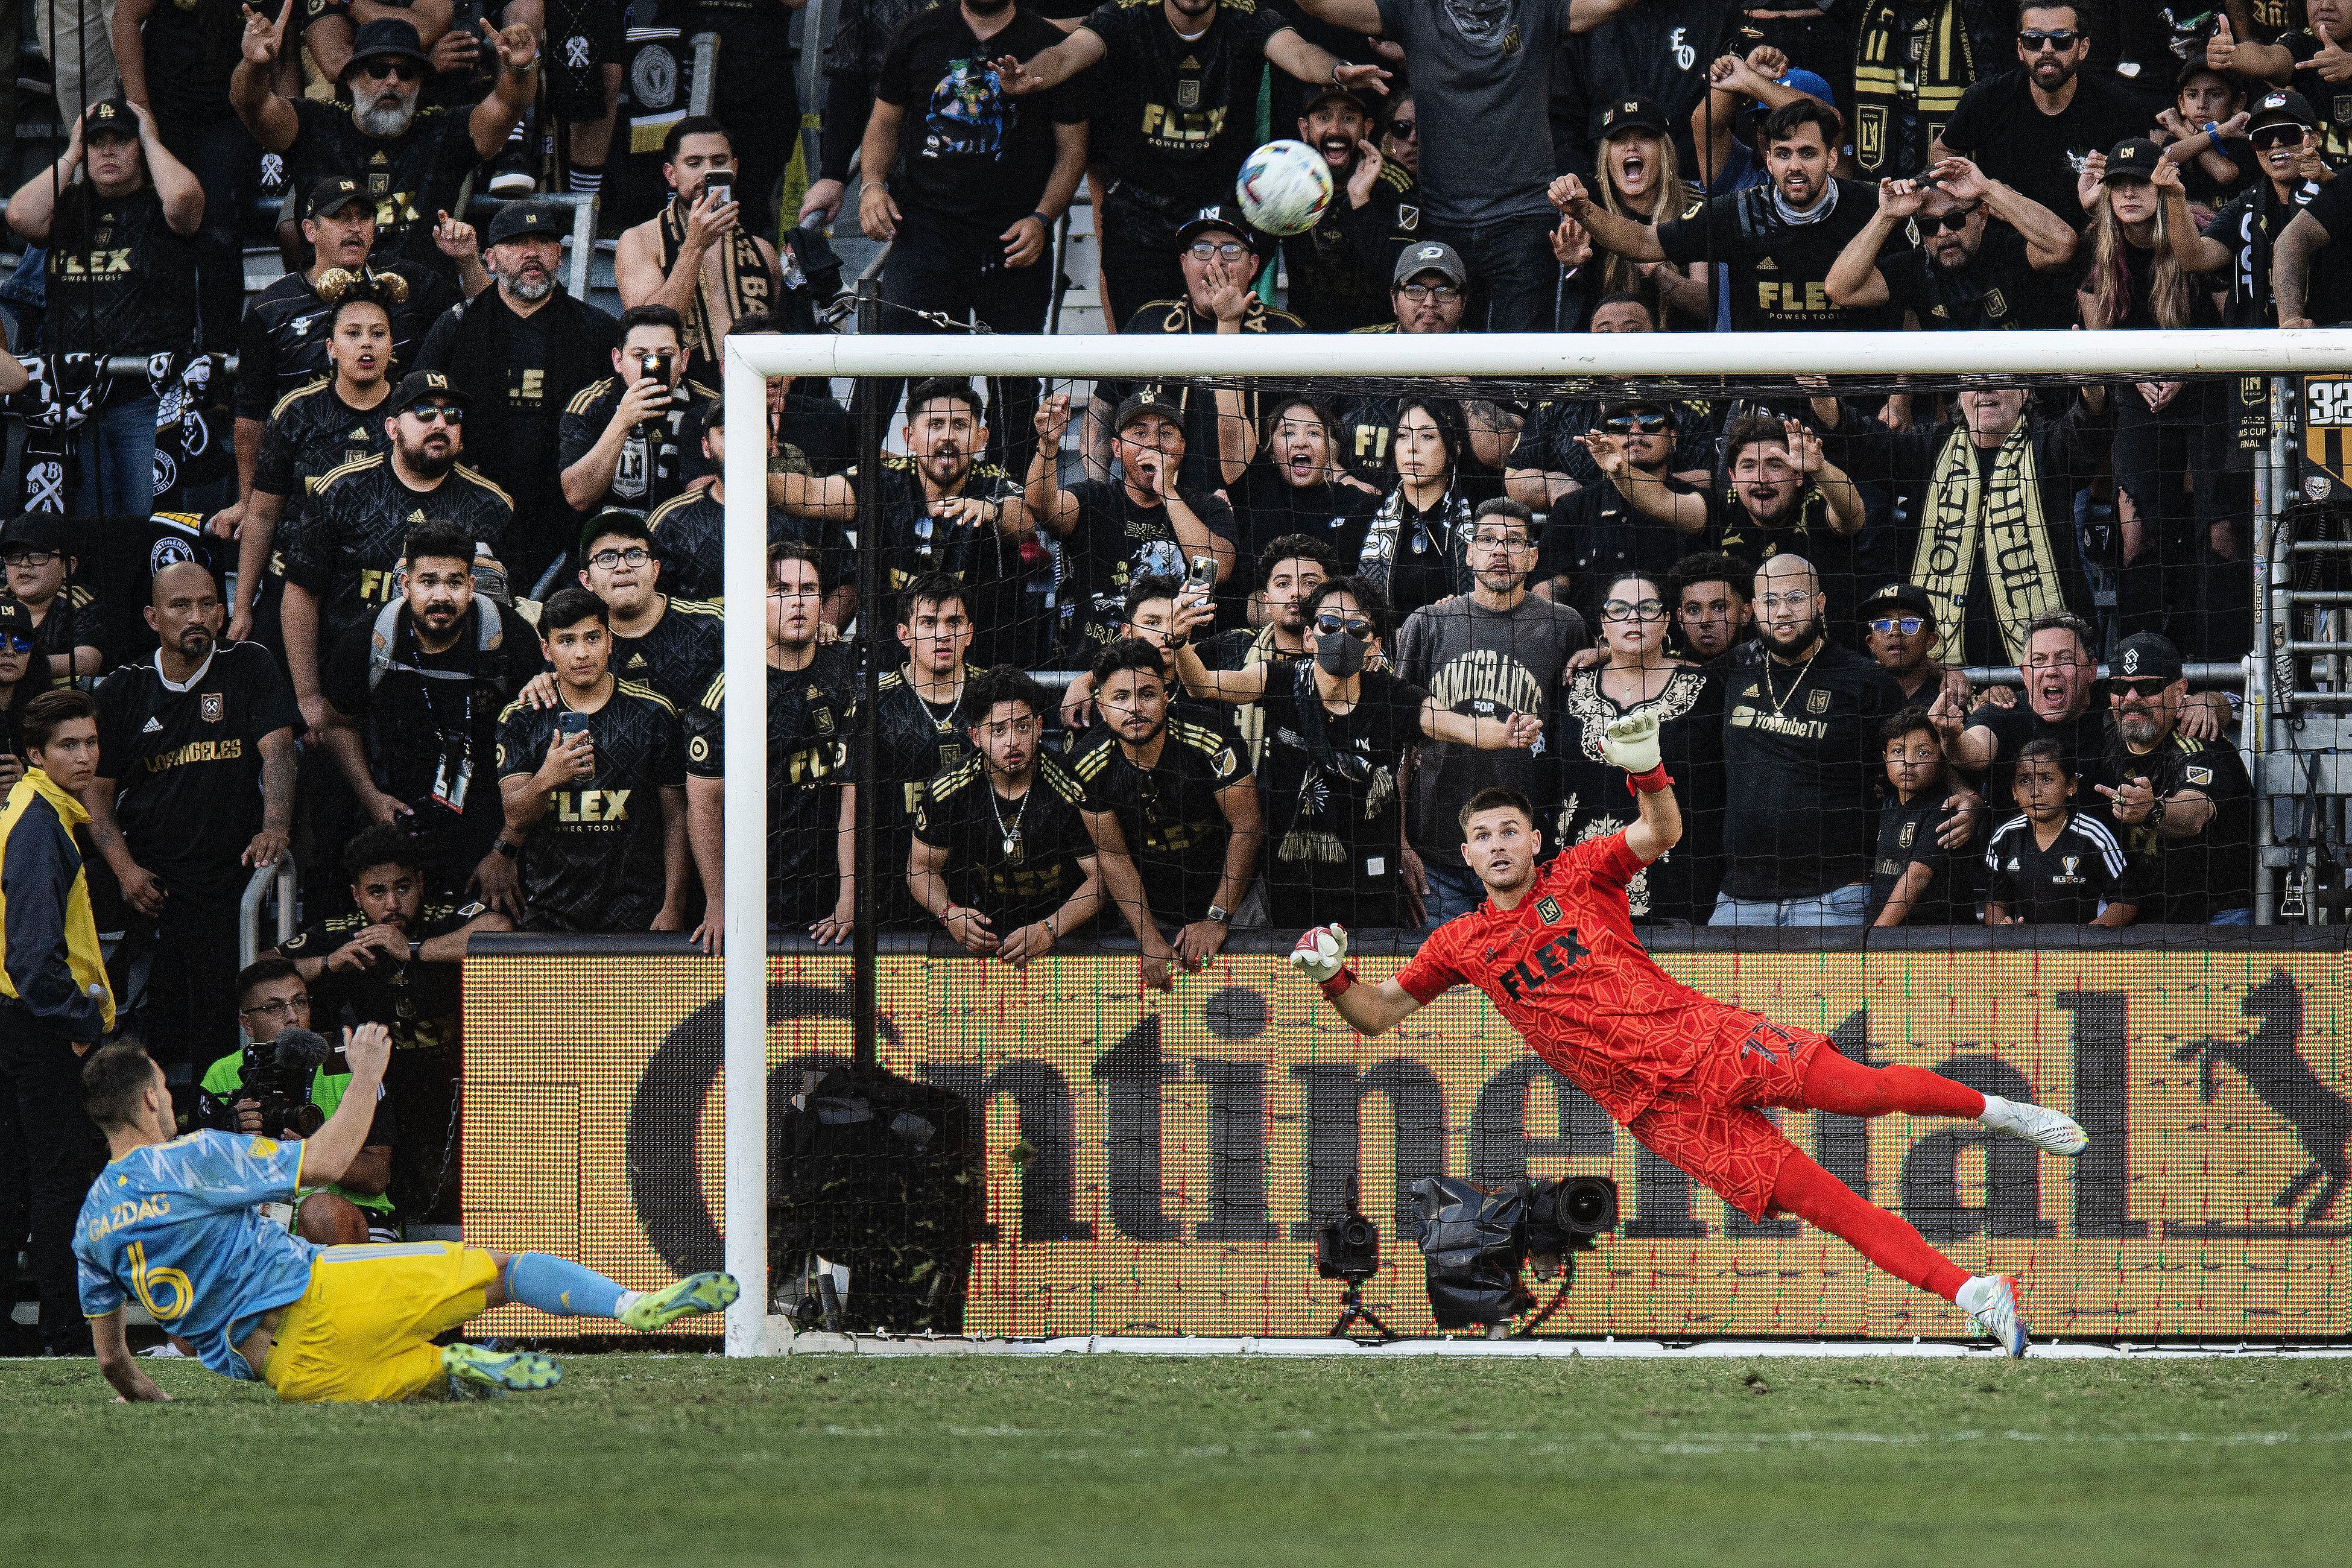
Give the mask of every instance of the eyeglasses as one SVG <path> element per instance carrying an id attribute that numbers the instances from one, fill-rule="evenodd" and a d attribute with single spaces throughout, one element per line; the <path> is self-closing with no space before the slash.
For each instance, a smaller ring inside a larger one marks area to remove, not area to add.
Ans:
<path id="1" fill-rule="evenodd" d="M 1367 616 L 1345 616 L 1334 612 L 1325 612 L 1318 616 L 1315 623 L 1318 633 L 1321 635 L 1331 635 L 1344 630 L 1351 637 L 1360 640 L 1368 639 L 1371 631 L 1371 622 Z"/>
<path id="2" fill-rule="evenodd" d="M 2159 696 L 2171 683 L 2168 679 L 2158 678 L 2125 679 L 2118 678 L 2108 680 L 2109 689 L 2112 693 L 2150 699 Z"/>
<path id="3" fill-rule="evenodd" d="M 1633 434 L 1654 435 L 1665 433 L 1672 426 L 1671 416 L 1661 411 L 1612 416 L 1602 421 L 1602 427 L 1607 433 L 1620 436 Z"/>
<path id="4" fill-rule="evenodd" d="M 1417 122 L 1411 119 L 1401 119 L 1391 122 L 1388 133 L 1392 139 L 1400 141 L 1413 141 L 1417 135 Z"/>
<path id="5" fill-rule="evenodd" d="M 35 651 L 37 645 L 30 639 L 12 635 L 0 639 L 0 646 L 4 646 L 6 651 L 15 655 L 28 655 Z"/>
<path id="6" fill-rule="evenodd" d="M 383 58 L 361 62 L 355 68 L 355 74 L 370 78 L 397 79 L 405 82 L 420 81 L 425 74 L 422 64 L 404 58 Z"/>
<path id="7" fill-rule="evenodd" d="M 1871 630 L 1885 635 L 1895 635 L 1910 636 L 1918 634 L 1927 624 L 1924 618 L 1917 616 L 1892 616 L 1874 618 L 1869 624 Z"/>
<path id="8" fill-rule="evenodd" d="M 1189 247 L 1188 253 L 1193 259 L 1203 262 L 1215 258 L 1232 262 L 1237 261 L 1248 254 L 1248 247 L 1237 241 L 1215 242 L 1197 240 Z"/>
<path id="9" fill-rule="evenodd" d="M 1957 206 L 1939 215 L 1921 215 L 1919 220 L 1924 229 L 1930 231 L 1959 232 L 1964 229 L 1969 220 L 1978 211 L 1981 204 L 1975 203 L 1961 206 Z"/>
<path id="10" fill-rule="evenodd" d="M 438 420 L 454 427 L 463 425 L 465 415 L 464 410 L 458 406 L 430 402 L 418 402 L 403 411 L 420 422 L 429 424 Z"/>
<path id="11" fill-rule="evenodd" d="M 650 560 L 649 552 L 642 547 L 630 547 L 625 549 L 609 548 L 596 552 L 589 557 L 589 564 L 593 567 L 608 571 L 619 566 L 642 567 Z"/>
<path id="12" fill-rule="evenodd" d="M 1811 592 L 1794 592 L 1786 594 L 1760 595 L 1756 601 L 1758 606 L 1769 612 L 1780 608 L 1801 609 L 1810 606 L 1817 596 Z"/>
<path id="13" fill-rule="evenodd" d="M 8 551 L 4 557 L 0 557 L 0 563 L 8 565 L 45 566 L 59 559 L 61 552 L 50 551 L 16 549 Z"/>
<path id="14" fill-rule="evenodd" d="M 1665 605 L 1658 599 L 1647 598 L 1633 602 L 1612 598 L 1601 605 L 1601 619 L 1612 621 L 1637 620 L 1643 621 L 1663 621 L 1667 613 Z"/>
<path id="15" fill-rule="evenodd" d="M 2035 53 L 2046 48 L 2063 53 L 2071 50 L 2082 35 L 2072 29 L 2047 30 L 2023 29 L 2017 34 L 2019 43 L 2027 53 Z"/>
<path id="16" fill-rule="evenodd" d="M 1532 548 L 1532 542 L 1520 532 L 1475 531 L 1468 542 L 1475 548 L 1515 552 Z"/>
<path id="17" fill-rule="evenodd" d="M 1406 299 L 1417 303 L 1433 298 L 1442 303 L 1452 302 L 1461 297 L 1461 289 L 1447 282 L 1433 285 L 1413 281 L 1400 286 L 1398 291 Z"/>
<path id="18" fill-rule="evenodd" d="M 2258 151 L 2270 151 L 2287 146 L 2300 147 L 2306 139 L 2306 130 L 2299 124 L 2268 125 L 2252 132 L 2250 139 L 2252 145 Z"/>
<path id="19" fill-rule="evenodd" d="M 2059 669 L 2083 667 L 2086 661 L 2073 654 L 2056 655 L 2030 655 L 2025 667 L 2030 669 Z"/>
<path id="20" fill-rule="evenodd" d="M 295 1012 L 307 1012 L 310 1005 L 311 998 L 306 994 L 299 994 L 289 998 L 275 998 L 253 1007 L 240 1009 L 240 1016 L 282 1020 L 289 1018 Z"/>

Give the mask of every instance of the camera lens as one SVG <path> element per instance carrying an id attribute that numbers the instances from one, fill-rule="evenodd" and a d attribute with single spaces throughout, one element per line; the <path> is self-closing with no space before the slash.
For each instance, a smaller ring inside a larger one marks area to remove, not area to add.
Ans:
<path id="1" fill-rule="evenodd" d="M 1570 1179 L 1560 1194 L 1559 1211 L 1563 1226 L 1577 1234 L 1598 1235 L 1613 1227 L 1616 1216 L 1616 1194 L 1613 1184 L 1591 1178 Z"/>
<path id="2" fill-rule="evenodd" d="M 1370 1248 L 1377 1245 L 1377 1236 L 1371 1222 L 1360 1217 L 1350 1217 L 1342 1223 L 1341 1237 L 1347 1247 L 1352 1251 Z"/>

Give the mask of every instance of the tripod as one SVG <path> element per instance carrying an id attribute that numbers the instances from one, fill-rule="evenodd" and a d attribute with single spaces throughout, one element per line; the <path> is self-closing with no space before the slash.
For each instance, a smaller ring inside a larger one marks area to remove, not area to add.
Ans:
<path id="1" fill-rule="evenodd" d="M 1342 1310 L 1326 1337 L 1356 1337 L 1350 1331 L 1352 1325 L 1360 1321 L 1377 1333 L 1383 1343 L 1399 1338 L 1364 1302 L 1362 1297 L 1363 1276 L 1350 1274 L 1343 1276 L 1345 1282 L 1341 1300 Z"/>

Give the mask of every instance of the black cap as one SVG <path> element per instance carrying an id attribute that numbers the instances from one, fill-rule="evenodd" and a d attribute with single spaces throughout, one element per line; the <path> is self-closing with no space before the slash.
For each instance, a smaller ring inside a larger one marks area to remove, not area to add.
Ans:
<path id="1" fill-rule="evenodd" d="M 1597 409 L 1598 418 L 1604 420 L 1642 410 L 1664 414 L 1671 426 L 1679 426 L 1679 413 L 1671 399 L 1640 395 L 1633 395 L 1604 399 Z"/>
<path id="2" fill-rule="evenodd" d="M 1181 425 L 1183 419 L 1182 410 L 1173 400 L 1165 395 L 1157 384 L 1148 384 L 1136 389 L 1122 400 L 1117 409 L 1112 427 L 1114 433 L 1123 431 L 1132 421 L 1144 413 L 1155 413 L 1172 423 Z"/>
<path id="3" fill-rule="evenodd" d="M 2112 180 L 2119 177 L 2142 181 L 2150 180 L 2163 155 L 2162 151 L 2153 141 L 2144 137 L 2133 137 L 2118 142 L 2106 155 L 2105 178 Z"/>
<path id="4" fill-rule="evenodd" d="M 333 214 L 354 203 L 372 204 L 356 181 L 350 176 L 335 175 L 317 181 L 308 191 L 304 216 L 313 218 Z"/>
<path id="5" fill-rule="evenodd" d="M 356 30 L 352 51 L 340 78 L 346 81 L 363 61 L 391 57 L 409 58 L 418 62 L 429 75 L 432 61 L 422 47 L 419 32 L 410 22 L 394 17 L 362 22 Z"/>
<path id="6" fill-rule="evenodd" d="M 82 132 L 85 141 L 101 134 L 136 139 L 140 136 L 139 121 L 127 98 L 119 94 L 89 105 L 82 118 Z"/>
<path id="7" fill-rule="evenodd" d="M 1322 103 L 1334 100 L 1342 100 L 1352 104 L 1369 118 L 1375 117 L 1376 113 L 1371 97 L 1367 92 L 1341 83 L 1332 82 L 1324 85 L 1307 100 L 1301 110 L 1302 115 L 1311 112 Z"/>
<path id="8" fill-rule="evenodd" d="M 2175 645 L 2158 634 L 2143 631 L 2124 638 L 2116 647 L 2109 662 L 2109 679 L 2158 679 L 2169 683 L 2183 678 L 2184 667 Z"/>
<path id="9" fill-rule="evenodd" d="M 30 610 L 19 601 L 13 598 L 0 599 L 0 635 L 7 635 L 29 642 L 36 637 L 37 629 Z"/>
<path id="10" fill-rule="evenodd" d="M 2267 124 L 2284 121 L 2296 123 L 2308 130 L 2316 129 L 2321 123 L 2305 97 L 2295 89 L 2290 88 L 2270 90 L 2252 105 L 2250 112 L 2249 130 L 2258 129 Z"/>
<path id="11" fill-rule="evenodd" d="M 390 405 L 394 412 L 427 398 L 438 399 L 464 406 L 470 404 L 470 395 L 446 374 L 434 371 L 418 370 L 410 373 L 394 387 Z"/>
<path id="12" fill-rule="evenodd" d="M 1213 228 L 1225 230 L 1232 233 L 1255 254 L 1263 254 L 1262 239 L 1244 218 L 1237 207 L 1229 204 L 1221 204 L 1202 208 L 1178 229 L 1175 247 L 1181 251 L 1188 247 L 1199 233 Z"/>
<path id="13" fill-rule="evenodd" d="M 68 540 L 68 521 L 63 514 L 30 511 L 11 519 L 0 531 L 0 553 L 11 547 L 69 553 Z"/>
<path id="14" fill-rule="evenodd" d="M 531 235 L 547 236 L 561 240 L 569 234 L 572 226 L 552 204 L 529 201 L 511 201 L 500 207 L 490 225 L 486 244 L 492 246 Z"/>
<path id="15" fill-rule="evenodd" d="M 2216 68 L 2207 64 L 2201 46 L 2192 49 L 2189 57 L 2181 61 L 2175 77 L 2176 89 L 2186 85 L 2195 76 L 2201 73 L 2210 74 L 2220 78 L 2234 90 L 2238 90 L 2236 82 L 2229 71 Z"/>
<path id="16" fill-rule="evenodd" d="M 1400 255 L 1393 273 L 1391 288 L 1399 287 L 1423 271 L 1436 271 L 1452 282 L 1457 289 L 1466 288 L 1466 269 L 1458 253 L 1447 243 L 1431 240 L 1408 245 Z"/>
<path id="17" fill-rule="evenodd" d="M 1611 103 L 1601 110 L 1599 120 L 1600 136 L 1604 139 L 1635 131 L 1645 131 L 1659 136 L 1671 134 L 1663 109 L 1639 98 L 1630 98 Z"/>
<path id="18" fill-rule="evenodd" d="M 1864 601 L 1858 611 L 1859 618 L 1867 623 L 1881 609 L 1893 609 L 1921 616 L 1933 626 L 1937 619 L 1932 599 L 1924 588 L 1907 584 L 1893 584 L 1882 588 Z"/>

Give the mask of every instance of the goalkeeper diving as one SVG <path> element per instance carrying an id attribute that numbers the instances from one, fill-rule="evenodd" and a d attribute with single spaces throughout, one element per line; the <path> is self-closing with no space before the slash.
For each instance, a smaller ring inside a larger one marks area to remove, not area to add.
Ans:
<path id="1" fill-rule="evenodd" d="M 489 1309 L 516 1301 L 560 1316 L 606 1318 L 647 1331 L 689 1315 L 723 1310 L 740 1293 L 731 1275 L 697 1273 L 659 1290 L 635 1293 L 576 1264 L 544 1253 L 503 1253 L 446 1242 L 320 1247 L 295 1237 L 259 1208 L 336 1181 L 362 1150 L 392 1044 L 386 1029 L 372 1023 L 344 1033 L 352 1081 L 335 1112 L 308 1139 L 291 1142 L 206 1130 L 178 1137 L 165 1076 L 138 1043 L 121 1040 L 95 1050 L 82 1068 L 86 1110 L 108 1139 L 111 1158 L 86 1197 L 74 1228 L 79 1294 L 104 1377 L 125 1401 L 167 1400 L 127 1349 L 123 1310 L 135 1299 L 184 1352 L 226 1377 L 268 1384 L 284 1401 L 400 1401 L 424 1396 L 481 1397 L 554 1386 L 562 1372 L 546 1354 L 432 1342 Z"/>
<path id="2" fill-rule="evenodd" d="M 1824 1037 L 1708 998 L 1662 972 L 1633 935 L 1627 883 L 1680 840 L 1682 817 L 1660 754 L 1655 717 L 1639 714 L 1611 722 L 1602 745 L 1608 761 L 1627 772 L 1640 817 L 1623 831 L 1576 845 L 1537 868 L 1541 841 L 1528 801 L 1507 789 L 1477 794 L 1462 810 L 1465 860 L 1489 893 L 1483 907 L 1441 925 L 1390 981 L 1363 984 L 1346 967 L 1347 936 L 1337 925 L 1302 934 L 1292 958 L 1360 1034 L 1379 1036 L 1455 984 L 1475 985 L 1549 1066 L 1580 1088 L 1648 1148 L 1689 1173 L 1751 1218 L 1790 1214 L 1843 1238 L 1879 1268 L 1954 1302 L 2013 1357 L 2029 1346 L 2013 1279 L 1968 1273 L 1931 1247 L 1906 1220 L 1871 1205 L 1793 1145 L 1758 1108 L 1775 1107 L 1866 1117 L 1892 1112 L 1969 1119 L 2061 1156 L 2079 1155 L 2089 1140 L 2074 1120 L 2048 1109 L 1983 1093 L 1921 1068 L 1863 1066 L 1845 1058 Z"/>

